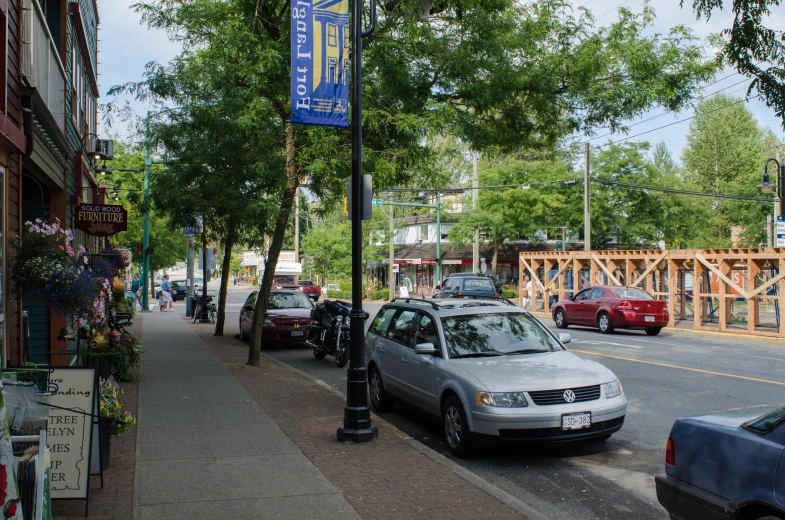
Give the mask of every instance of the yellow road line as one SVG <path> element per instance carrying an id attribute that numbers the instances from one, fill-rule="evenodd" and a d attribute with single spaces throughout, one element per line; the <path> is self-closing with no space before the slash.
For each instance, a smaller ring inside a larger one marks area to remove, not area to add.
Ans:
<path id="1" fill-rule="evenodd" d="M 571 352 L 586 354 L 640 363 L 658 366 L 702 373 L 711 375 L 715 375 L 739 379 L 782 386 L 785 386 L 785 382 L 774 381 L 725 373 L 706 370 L 687 367 L 637 359 L 613 355 L 607 354 L 603 354 L 589 351 L 570 349 Z"/>

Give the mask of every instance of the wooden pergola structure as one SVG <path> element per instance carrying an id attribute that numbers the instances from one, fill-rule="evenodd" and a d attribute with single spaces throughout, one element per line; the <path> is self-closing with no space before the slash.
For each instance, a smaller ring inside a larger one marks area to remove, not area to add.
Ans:
<path id="1" fill-rule="evenodd" d="M 780 310 L 785 304 L 785 249 L 777 248 L 756 249 L 696 249 L 613 251 L 525 252 L 519 254 L 520 290 L 526 275 L 532 279 L 531 307 L 550 315 L 552 296 L 564 300 L 589 285 L 620 285 L 644 289 L 656 298 L 667 301 L 670 315 L 669 327 L 674 327 L 785 338 L 785 328 L 780 323 Z M 522 300 L 524 291 L 518 290 Z"/>

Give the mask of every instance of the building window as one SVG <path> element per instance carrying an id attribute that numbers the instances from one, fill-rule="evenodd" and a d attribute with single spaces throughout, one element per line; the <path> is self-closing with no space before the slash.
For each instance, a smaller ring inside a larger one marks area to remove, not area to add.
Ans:
<path id="1" fill-rule="evenodd" d="M 429 225 L 421 225 L 419 227 L 418 240 L 427 241 L 429 236 L 428 229 Z"/>
<path id="2" fill-rule="evenodd" d="M 337 39 L 338 29 L 337 25 L 333 24 L 327 24 L 327 45 L 330 47 L 337 47 L 338 43 Z"/>

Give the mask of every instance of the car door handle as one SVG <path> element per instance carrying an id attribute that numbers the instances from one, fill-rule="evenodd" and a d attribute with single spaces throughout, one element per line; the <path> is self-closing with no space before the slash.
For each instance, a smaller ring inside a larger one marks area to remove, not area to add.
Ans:
<path id="1" fill-rule="evenodd" d="M 404 356 L 401 359 L 403 364 L 408 364 L 408 357 Z"/>
<path id="2" fill-rule="evenodd" d="M 385 351 L 385 347 L 383 346 L 379 346 L 378 348 L 379 352 L 384 353 Z"/>

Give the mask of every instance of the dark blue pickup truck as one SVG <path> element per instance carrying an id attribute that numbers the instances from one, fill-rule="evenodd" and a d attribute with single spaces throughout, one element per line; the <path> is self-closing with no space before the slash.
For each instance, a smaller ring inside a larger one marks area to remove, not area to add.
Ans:
<path id="1" fill-rule="evenodd" d="M 712 520 L 716 519 L 749 520 L 785 520 L 785 405 L 767 405 L 678 419 L 673 426 L 667 444 L 665 473 L 655 478 L 658 500 L 674 520 Z"/>

